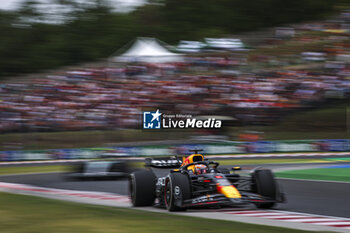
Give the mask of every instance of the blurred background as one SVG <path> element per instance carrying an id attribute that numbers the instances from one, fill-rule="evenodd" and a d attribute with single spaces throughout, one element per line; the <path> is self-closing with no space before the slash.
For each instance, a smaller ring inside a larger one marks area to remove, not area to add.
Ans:
<path id="1" fill-rule="evenodd" d="M 237 0 L 109 0 L 37 0 L 23 1 L 7 0 L 0 3 L 0 150 L 12 150 L 93 147 L 138 141 L 179 140 L 211 138 L 237 141 L 323 139 L 349 139 L 350 55 L 350 4 L 344 0 L 296 0 L 292 1 L 270 0 L 249 1 Z M 198 117 L 213 116 L 224 121 L 224 127 L 219 130 L 141 130 L 141 111 L 159 109 L 165 114 L 190 114 Z"/>

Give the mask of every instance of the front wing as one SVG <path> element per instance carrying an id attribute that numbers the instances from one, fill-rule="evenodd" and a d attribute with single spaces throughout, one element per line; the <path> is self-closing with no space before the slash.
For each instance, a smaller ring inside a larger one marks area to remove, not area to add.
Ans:
<path id="1" fill-rule="evenodd" d="M 246 192 L 241 191 L 242 198 L 228 198 L 221 194 L 209 194 L 190 199 L 181 201 L 183 200 L 178 199 L 175 203 L 180 207 L 187 208 L 201 208 L 213 206 L 239 206 L 251 203 L 253 204 L 256 203 L 264 204 L 262 203 L 275 203 L 284 202 L 284 193 L 279 198 L 274 200 L 254 193 Z"/>

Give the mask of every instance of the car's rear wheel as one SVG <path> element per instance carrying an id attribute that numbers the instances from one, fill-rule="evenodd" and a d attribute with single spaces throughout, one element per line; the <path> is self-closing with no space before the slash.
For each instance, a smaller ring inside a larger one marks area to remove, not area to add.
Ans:
<path id="1" fill-rule="evenodd" d="M 118 173 L 120 174 L 119 177 L 128 177 L 131 172 L 130 168 L 129 170 L 129 164 L 127 162 L 121 161 L 117 161 L 119 162 L 115 162 L 110 166 L 109 171 L 110 172 Z M 112 178 L 116 178 L 114 175 Z"/>
<path id="2" fill-rule="evenodd" d="M 257 203 L 254 204 L 259 208 L 272 208 L 275 204 L 276 203 L 272 201 L 277 199 L 276 198 L 277 194 L 277 183 L 271 170 L 266 169 L 263 169 L 254 171 L 252 176 L 253 180 L 253 191 L 254 191 L 258 194 L 271 199 L 272 200 L 271 202 Z"/>
<path id="3" fill-rule="evenodd" d="M 151 171 L 145 170 L 140 170 L 142 171 L 137 171 L 131 174 L 130 173 L 129 182 L 129 196 L 132 202 L 133 206 L 137 207 L 138 206 L 151 206 L 154 202 L 155 198 L 156 178 L 155 174 Z"/>
<path id="4" fill-rule="evenodd" d="M 83 176 L 85 168 L 85 163 L 76 163 L 72 165 L 66 173 L 64 173 L 63 178 L 68 181 L 79 180 L 83 180 Z M 81 176 L 80 177 L 76 174 L 81 174 Z"/>
<path id="5" fill-rule="evenodd" d="M 112 163 L 112 164 L 109 169 L 110 172 L 127 172 L 127 164 L 124 162 L 116 162 Z"/>
<path id="6" fill-rule="evenodd" d="M 186 209 L 187 208 L 182 207 L 182 202 L 185 200 L 190 199 L 191 195 L 191 191 L 189 178 L 186 174 L 176 173 L 170 173 L 170 174 L 166 179 L 165 181 L 164 198 L 165 205 L 168 211 L 182 211 Z"/>

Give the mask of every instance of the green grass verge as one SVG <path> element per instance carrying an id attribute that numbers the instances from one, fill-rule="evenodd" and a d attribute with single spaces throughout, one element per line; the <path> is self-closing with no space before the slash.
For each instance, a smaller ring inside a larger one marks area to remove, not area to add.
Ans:
<path id="1" fill-rule="evenodd" d="M 69 167 L 68 165 L 41 165 L 39 166 L 19 166 L 11 167 L 13 166 L 5 167 L 0 167 L 0 175 L 23 174 L 30 173 L 39 173 L 56 172 L 60 172 L 67 171 Z"/>
<path id="2" fill-rule="evenodd" d="M 297 230 L 235 222 L 205 219 L 185 216 L 179 216 L 168 214 L 155 213 L 128 209 L 109 207 L 72 203 L 29 196 L 0 193 L 0 228 L 2 233 L 60 233 L 64 232 L 75 233 L 92 233 L 96 232 L 101 233 L 137 233 L 178 232 L 187 233 L 200 232 L 204 233 L 208 232 L 225 233 L 223 232 L 238 233 L 251 233 L 255 232 L 264 233 L 285 232 L 283 233 L 308 232 Z"/>
<path id="3" fill-rule="evenodd" d="M 304 179 L 318 180 L 333 181 L 343 181 L 350 182 L 350 168 L 316 168 L 318 169 L 314 169 L 296 170 L 279 172 L 275 173 L 276 176 L 280 178 Z"/>

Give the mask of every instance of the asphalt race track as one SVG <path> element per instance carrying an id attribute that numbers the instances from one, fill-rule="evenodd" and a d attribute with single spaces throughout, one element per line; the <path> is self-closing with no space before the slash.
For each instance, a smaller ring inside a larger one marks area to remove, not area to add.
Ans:
<path id="1" fill-rule="evenodd" d="M 275 209 L 287 211 L 291 211 L 315 214 L 350 218 L 350 183 L 332 182 L 325 182 L 307 181 L 280 179 L 279 181 L 287 195 L 288 202 L 284 204 L 278 204 Z M 127 180 L 109 180 L 87 181 L 69 181 L 64 179 L 61 173 L 47 173 L 45 174 L 36 174 L 16 175 L 0 176 L 0 181 L 13 183 L 28 184 L 43 187 L 87 191 L 97 191 L 114 193 L 118 194 L 127 195 Z M 157 175 L 165 175 L 168 171 L 156 169 Z M 278 165 L 268 166 L 274 169 L 279 169 Z M 249 167 L 254 167 L 250 165 Z"/>

